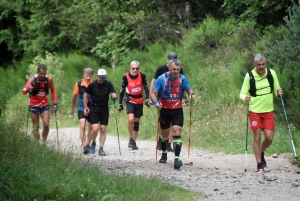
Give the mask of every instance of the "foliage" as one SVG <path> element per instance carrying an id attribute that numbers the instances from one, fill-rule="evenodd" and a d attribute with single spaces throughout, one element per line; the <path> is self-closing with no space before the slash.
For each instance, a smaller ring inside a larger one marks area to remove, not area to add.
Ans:
<path id="1" fill-rule="evenodd" d="M 286 14 L 287 8 L 293 3 L 289 0 L 266 0 L 262 1 L 252 0 L 225 0 L 223 6 L 222 6 L 225 13 L 228 15 L 243 21 L 248 20 L 252 20 L 256 22 L 259 26 L 263 27 L 267 25 L 279 25 L 282 23 L 282 19 Z"/>
<path id="2" fill-rule="evenodd" d="M 299 112 L 298 108 L 300 108 L 299 96 L 300 76 L 300 47 L 299 43 L 300 29 L 300 1 L 298 4 L 294 3 L 294 4 L 289 10 L 289 15 L 284 18 L 286 23 L 283 34 L 281 34 L 281 37 L 274 41 L 265 40 L 264 43 L 267 46 L 265 51 L 268 56 L 269 63 L 276 69 L 279 75 L 280 80 L 282 80 L 281 85 L 285 92 L 283 97 L 288 100 L 287 105 L 294 108 L 289 114 L 292 116 L 293 121 L 299 118 Z M 298 128 L 300 126 L 297 124 Z"/>
<path id="3" fill-rule="evenodd" d="M 43 56 L 41 55 L 36 56 L 33 60 L 33 63 L 29 65 L 29 69 L 28 67 L 27 72 L 26 79 L 27 79 L 32 76 L 32 75 L 37 73 L 37 68 L 39 64 L 45 64 L 47 68 L 47 74 L 48 74 L 53 78 L 58 79 L 58 80 L 63 78 L 64 76 L 64 72 L 62 71 L 63 65 L 55 55 L 55 54 L 45 51 L 45 58 L 41 57 Z"/>
<path id="4" fill-rule="evenodd" d="M 82 1 L 62 1 L 58 0 L 42 1 L 37 0 L 25 1 L 18 0 L 20 1 L 0 1 L 0 9 L 2 13 L 0 17 L 1 22 L 0 29 L 0 42 L 6 43 L 9 51 L 11 51 L 16 55 L 21 55 L 25 52 L 34 55 L 42 53 L 46 50 L 50 52 L 68 52 L 74 48 L 79 49 L 83 52 L 88 52 L 96 38 L 96 35 L 100 34 L 102 30 L 100 24 L 100 23 L 107 18 L 101 16 L 106 14 L 100 11 L 98 1 L 94 0 Z"/>
<path id="5" fill-rule="evenodd" d="M 98 37 L 97 38 L 98 42 L 94 48 L 92 48 L 91 52 L 94 53 L 104 60 L 108 61 L 113 64 L 112 66 L 114 67 L 114 64 L 118 62 L 120 56 L 129 52 L 130 48 L 129 43 L 133 40 L 134 40 L 135 31 L 129 29 L 126 24 L 123 24 L 118 21 L 115 20 L 115 21 L 106 27 L 106 35 L 102 35 Z"/>

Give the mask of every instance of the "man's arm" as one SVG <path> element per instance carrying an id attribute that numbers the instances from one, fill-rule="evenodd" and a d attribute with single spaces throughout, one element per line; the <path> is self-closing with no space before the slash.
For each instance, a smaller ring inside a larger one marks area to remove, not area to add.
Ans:
<path id="1" fill-rule="evenodd" d="M 109 91 L 111 95 L 111 96 L 113 99 L 117 99 L 117 96 L 116 91 L 112 83 L 110 81 L 110 85 L 109 89 L 110 87 Z"/>
<path id="2" fill-rule="evenodd" d="M 54 83 L 50 76 L 49 77 L 49 87 L 51 91 L 51 95 L 53 103 L 54 111 L 55 113 L 58 109 L 57 102 L 57 96 L 56 91 L 54 85 Z"/>
<path id="3" fill-rule="evenodd" d="M 88 102 L 88 93 L 86 92 L 84 92 L 83 99 L 84 111 L 84 115 L 87 116 L 89 112 L 89 109 L 87 104 Z"/>
<path id="4" fill-rule="evenodd" d="M 125 93 L 125 89 L 128 83 L 126 75 L 124 75 L 122 79 L 121 89 L 120 90 L 120 94 L 119 105 L 122 105 L 123 100 Z"/>
<path id="5" fill-rule="evenodd" d="M 249 74 L 247 73 L 244 79 L 243 84 L 241 89 L 240 94 L 239 96 L 242 101 L 246 102 L 250 102 L 251 95 L 250 97 L 248 94 L 250 87 L 250 81 Z"/>
<path id="6" fill-rule="evenodd" d="M 149 88 L 148 87 L 146 75 L 143 73 L 142 74 L 142 81 L 146 96 L 146 100 L 150 101 L 149 100 Z"/>
<path id="7" fill-rule="evenodd" d="M 281 96 L 283 93 L 283 91 L 280 86 L 277 75 L 275 71 L 273 71 L 272 76 L 273 76 L 274 84 L 274 90 L 275 88 L 274 92 L 276 96 Z"/>
<path id="8" fill-rule="evenodd" d="M 153 77 L 150 84 L 150 95 L 151 93 L 151 92 L 153 89 L 154 84 L 156 81 L 155 77 L 154 79 Z M 151 97 L 149 100 L 149 104 L 152 105 L 153 103 L 151 99 Z"/>
<path id="9" fill-rule="evenodd" d="M 33 89 L 32 90 L 33 87 L 32 86 L 33 80 L 34 82 L 34 77 L 33 76 L 29 78 L 22 90 L 22 94 L 26 94 L 32 92 Z"/>
<path id="10" fill-rule="evenodd" d="M 78 94 L 78 86 L 76 82 L 73 92 L 73 94 L 71 104 L 71 109 L 70 114 L 73 115 L 74 115 L 74 109 L 76 101 Z"/>

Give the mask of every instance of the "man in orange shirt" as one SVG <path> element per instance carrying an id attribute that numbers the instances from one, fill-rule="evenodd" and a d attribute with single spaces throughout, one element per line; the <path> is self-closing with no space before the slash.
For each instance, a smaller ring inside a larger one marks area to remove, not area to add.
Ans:
<path id="1" fill-rule="evenodd" d="M 47 67 L 43 64 L 39 64 L 37 70 L 37 74 L 29 78 L 29 79 L 23 88 L 22 93 L 25 94 L 30 93 L 29 98 L 30 100 L 29 105 L 29 109 L 33 125 L 33 135 L 35 139 L 40 139 L 39 128 L 39 115 L 41 118 L 43 123 L 43 127 L 42 136 L 44 142 L 46 142 L 49 131 L 49 123 L 50 119 L 48 98 L 49 90 L 50 88 L 53 103 L 54 111 L 55 112 L 58 110 L 56 94 L 53 81 L 51 77 L 47 73 Z"/>
<path id="2" fill-rule="evenodd" d="M 91 125 L 92 124 L 88 123 L 88 131 L 87 135 L 85 135 L 86 121 L 88 117 L 84 115 L 83 95 L 84 95 L 85 90 L 87 87 L 92 81 L 93 70 L 90 68 L 85 68 L 83 72 L 83 79 L 77 83 L 76 83 L 73 91 L 72 102 L 71 111 L 70 113 L 73 117 L 74 113 L 74 108 L 78 94 L 79 94 L 78 105 L 78 116 L 80 127 L 80 137 L 83 149 L 83 154 L 88 154 L 90 151 L 90 146 L 87 142 L 87 137 L 90 138 L 91 129 Z M 96 146 L 96 144 L 93 145 Z"/>

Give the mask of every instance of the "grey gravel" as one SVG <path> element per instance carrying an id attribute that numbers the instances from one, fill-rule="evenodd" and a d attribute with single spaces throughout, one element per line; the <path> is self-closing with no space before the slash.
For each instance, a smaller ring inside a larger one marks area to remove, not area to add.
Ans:
<path id="1" fill-rule="evenodd" d="M 108 135 L 106 141 L 104 148 L 107 154 L 106 156 L 99 156 L 97 152 L 99 148 L 99 142 L 97 137 L 97 145 L 95 154 L 83 155 L 80 144 L 79 133 L 79 128 L 68 128 L 59 130 L 60 152 L 71 152 L 75 157 L 83 158 L 97 165 L 102 172 L 116 174 L 125 174 L 140 175 L 148 177 L 154 177 L 161 180 L 187 189 L 204 193 L 204 197 L 195 197 L 195 200 L 216 201 L 222 200 L 239 201 L 257 200 L 272 201 L 300 201 L 300 169 L 289 162 L 293 154 L 278 154 L 275 159 L 272 154 L 266 153 L 266 158 L 268 166 L 263 173 L 256 173 L 256 164 L 253 155 L 248 154 L 246 168 L 247 170 L 245 174 L 245 154 L 233 155 L 229 155 L 222 153 L 215 153 L 204 150 L 191 148 L 189 158 L 187 151 L 187 145 L 183 144 L 181 156 L 184 165 L 179 170 L 175 170 L 173 166 L 174 158 L 174 153 L 168 153 L 168 159 L 166 164 L 161 164 L 156 161 L 155 141 L 143 141 L 137 140 L 138 151 L 127 148 L 128 140 L 120 138 L 121 157 L 119 151 L 118 137 Z M 47 143 L 57 149 L 56 129 L 51 129 Z M 158 159 L 161 157 L 159 152 Z"/>

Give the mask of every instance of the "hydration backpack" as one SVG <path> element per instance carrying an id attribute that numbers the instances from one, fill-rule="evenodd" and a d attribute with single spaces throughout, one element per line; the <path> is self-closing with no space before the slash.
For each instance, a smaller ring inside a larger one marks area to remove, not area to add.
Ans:
<path id="1" fill-rule="evenodd" d="M 250 85 L 250 87 L 249 92 L 251 96 L 254 96 L 252 97 L 267 95 L 265 94 L 257 95 L 256 92 L 258 90 L 260 90 L 264 88 L 256 89 L 256 86 L 255 81 L 252 71 L 250 71 L 248 72 L 250 80 L 249 79 Z M 270 94 L 272 94 L 274 89 L 274 80 L 271 72 L 269 68 L 267 68 L 267 74 L 266 79 L 267 78 L 271 89 Z M 264 79 L 266 78 L 262 78 L 261 80 Z M 260 81 L 259 79 L 258 81 Z M 268 92 L 267 94 L 269 94 Z"/>
<path id="2" fill-rule="evenodd" d="M 34 75 L 35 81 L 35 86 L 32 92 L 30 93 L 33 95 L 37 95 L 39 93 L 40 89 L 40 81 L 38 77 L 38 74 L 36 74 Z M 45 84 L 44 90 L 46 94 L 49 94 L 49 86 L 48 79 L 48 75 L 46 75 L 44 80 Z"/>

